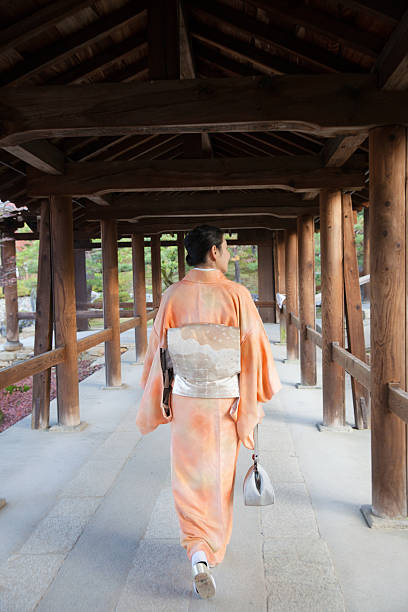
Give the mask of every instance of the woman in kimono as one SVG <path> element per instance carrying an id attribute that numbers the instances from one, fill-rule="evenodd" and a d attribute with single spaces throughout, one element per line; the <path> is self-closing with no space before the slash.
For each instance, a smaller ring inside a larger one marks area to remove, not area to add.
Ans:
<path id="1" fill-rule="evenodd" d="M 249 449 L 254 449 L 254 429 L 264 415 L 261 403 L 268 401 L 281 387 L 268 339 L 261 319 L 248 289 L 226 278 L 230 256 L 222 230 L 202 224 L 189 232 L 184 241 L 187 252 L 186 261 L 192 268 L 183 279 L 164 290 L 149 340 L 141 381 L 144 390 L 136 421 L 142 435 L 151 432 L 160 424 L 171 422 L 171 462 L 172 490 L 181 530 L 180 541 L 192 563 L 193 587 L 200 597 L 207 598 L 215 595 L 215 581 L 209 569 L 223 560 L 231 534 L 234 481 L 240 442 Z"/>

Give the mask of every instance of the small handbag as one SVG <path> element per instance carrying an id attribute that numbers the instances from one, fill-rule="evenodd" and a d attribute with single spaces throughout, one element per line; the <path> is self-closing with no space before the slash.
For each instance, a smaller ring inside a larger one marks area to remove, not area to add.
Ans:
<path id="1" fill-rule="evenodd" d="M 243 486 L 244 504 L 248 506 L 264 506 L 273 504 L 275 501 L 275 494 L 273 486 L 269 477 L 266 471 L 258 462 L 259 455 L 258 448 L 258 424 L 254 431 L 254 453 L 252 457 L 254 463 L 249 469 L 244 479 Z"/>

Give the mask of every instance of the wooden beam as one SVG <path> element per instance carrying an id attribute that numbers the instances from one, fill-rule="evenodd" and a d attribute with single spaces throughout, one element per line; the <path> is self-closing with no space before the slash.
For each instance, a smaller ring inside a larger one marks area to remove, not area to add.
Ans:
<path id="1" fill-rule="evenodd" d="M 65 154 L 55 146 L 44 140 L 25 143 L 24 147 L 21 145 L 6 147 L 3 148 L 8 152 L 24 162 L 42 172 L 56 175 L 64 173 Z"/>
<path id="2" fill-rule="evenodd" d="M 323 191 L 320 195 L 321 276 L 322 306 L 322 368 L 323 390 L 323 425 L 328 428 L 342 428 L 346 426 L 345 415 L 345 377 L 343 368 L 332 360 L 331 342 L 338 342 L 340 346 L 344 348 L 343 277 L 342 213 L 342 203 L 341 192 L 333 192 Z"/>
<path id="3" fill-rule="evenodd" d="M 55 86 L 4 88 L 0 91 L 1 107 L 0 146 L 7 146 L 47 137 L 92 136 L 150 133 L 175 133 L 284 130 L 302 131 L 328 136 L 364 132 L 375 126 L 393 123 L 406 123 L 407 92 L 382 91 L 377 89 L 375 75 L 326 74 L 322 75 L 296 75 L 269 77 L 245 77 L 222 79 L 190 80 L 82 85 L 80 95 L 77 87 Z"/>
<path id="4" fill-rule="evenodd" d="M 360 159 L 344 168 L 324 168 L 319 158 L 312 156 L 274 156 L 276 157 L 250 158 L 155 161 L 141 160 L 130 162 L 94 162 L 74 164 L 66 163 L 65 174 L 57 177 L 43 174 L 29 167 L 27 175 L 27 190 L 30 197 L 44 197 L 44 194 L 69 194 L 79 197 L 118 191 L 126 192 L 139 191 L 183 191 L 279 188 L 294 192 L 311 191 L 318 189 L 358 189 L 364 186 L 365 161 Z"/>
<path id="5" fill-rule="evenodd" d="M 179 55 L 178 28 L 178 0 L 151 0 L 148 4 L 148 37 L 149 49 L 148 58 L 149 76 L 150 80 L 169 79 L 178 79 L 180 70 Z"/>
<path id="6" fill-rule="evenodd" d="M 304 202 L 298 195 L 281 191 L 252 191 L 242 192 L 237 190 L 232 192 L 224 191 L 220 192 L 206 191 L 201 192 L 181 194 L 174 198 L 161 194 L 146 195 L 137 193 L 114 197 L 110 209 L 99 207 L 87 208 L 85 216 L 86 220 L 95 220 L 112 218 L 135 221 L 147 217 L 163 216 L 182 217 L 201 215 L 271 215 L 284 218 L 294 218 L 302 214 L 319 215 L 319 207 L 313 203 Z"/>
<path id="7" fill-rule="evenodd" d="M 88 301 L 87 281 L 86 274 L 86 262 L 85 249 L 75 249 L 74 252 L 75 280 L 75 284 L 76 304 L 77 310 L 81 309 L 80 307 Z M 89 329 L 88 320 L 85 318 L 77 319 L 77 331 L 84 331 Z"/>
<path id="8" fill-rule="evenodd" d="M 23 379 L 37 374 L 54 366 L 63 364 L 66 354 L 65 347 L 61 347 L 31 358 L 27 360 L 0 370 L 0 390 Z"/>
<path id="9" fill-rule="evenodd" d="M 407 140 L 406 128 L 399 126 L 374 129 L 370 133 L 370 239 L 372 246 L 370 254 L 371 326 L 371 397 L 372 459 L 372 510 L 378 516 L 389 518 L 407 517 L 407 467 L 406 424 L 388 408 L 388 383 L 398 383 L 402 390 L 406 390 L 406 356 L 407 352 L 405 332 L 406 302 L 406 229 Z"/>
<path id="10" fill-rule="evenodd" d="M 118 269 L 117 242 L 117 233 L 116 222 L 112 220 L 101 221 L 102 266 L 103 270 L 103 304 L 104 328 L 112 328 L 112 336 L 110 340 L 105 342 L 105 350 L 106 388 L 120 387 L 122 382 L 121 377 L 120 329 L 119 296 Z"/>
<path id="11" fill-rule="evenodd" d="M 146 235 L 152 235 L 171 232 L 183 231 L 187 231 L 200 224 L 205 222 L 219 227 L 225 230 L 230 230 L 258 228 L 262 228 L 270 230 L 285 229 L 295 226 L 296 222 L 292 219 L 281 219 L 271 216 L 267 217 L 259 216 L 252 216 L 214 217 L 210 216 L 179 219 L 174 219 L 170 217 L 166 219 L 157 219 L 155 218 L 143 220 L 137 223 L 122 223 L 118 224 L 118 232 L 120 236 L 126 236 L 136 232 L 140 232 Z"/>
<path id="12" fill-rule="evenodd" d="M 408 9 L 397 25 L 378 58 L 375 65 L 374 70 L 378 77 L 378 86 L 386 90 L 406 90 L 408 86 Z"/>
<path id="13" fill-rule="evenodd" d="M 51 197 L 50 204 L 51 250 L 53 277 L 54 316 L 55 320 L 55 344 L 57 348 L 65 346 L 65 360 L 57 366 L 57 385 L 58 423 L 62 426 L 78 426 L 80 422 L 78 376 L 75 293 L 73 239 L 72 208 L 71 197 Z"/>
<path id="14" fill-rule="evenodd" d="M 339 346 L 339 342 L 332 342 L 332 359 L 341 366 L 344 370 L 348 372 L 352 378 L 368 391 L 370 389 L 371 381 L 371 377 L 370 366 L 347 350 Z"/>
<path id="15" fill-rule="evenodd" d="M 50 243 L 50 221 L 49 200 L 44 200 L 41 205 L 40 230 L 40 242 L 39 247 L 35 327 L 34 356 L 50 351 L 52 348 L 53 311 L 52 294 L 52 275 Z M 50 393 L 51 370 L 47 369 L 33 376 L 32 401 L 32 413 L 31 428 L 36 429 L 46 429 L 49 425 L 49 415 Z"/>

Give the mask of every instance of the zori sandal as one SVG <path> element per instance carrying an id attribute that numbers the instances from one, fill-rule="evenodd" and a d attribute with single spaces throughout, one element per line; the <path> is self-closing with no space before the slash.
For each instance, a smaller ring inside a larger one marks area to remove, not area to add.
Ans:
<path id="1" fill-rule="evenodd" d="M 198 562 L 192 566 L 193 582 L 194 590 L 201 598 L 206 599 L 213 597 L 215 594 L 216 588 L 215 581 L 213 577 L 207 564 L 202 562 Z"/>

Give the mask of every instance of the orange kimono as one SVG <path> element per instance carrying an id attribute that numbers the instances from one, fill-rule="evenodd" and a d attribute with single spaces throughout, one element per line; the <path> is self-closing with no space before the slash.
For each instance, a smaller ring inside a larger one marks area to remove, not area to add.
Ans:
<path id="1" fill-rule="evenodd" d="M 181 530 L 181 542 L 190 558 L 195 551 L 204 550 L 211 566 L 221 562 L 231 535 L 233 494 L 236 466 L 240 441 L 250 450 L 254 447 L 253 430 L 265 414 L 260 403 L 268 401 L 281 388 L 270 346 L 263 324 L 249 291 L 242 285 L 227 279 L 220 270 L 201 270 L 192 268 L 182 280 L 171 285 L 163 294 L 150 336 L 140 384 L 144 390 L 135 422 L 143 435 L 152 432 L 159 424 L 171 422 L 171 460 L 172 488 Z M 169 351 L 175 374 L 170 395 L 170 415 L 163 408 L 163 373 L 159 350 L 165 348 Z"/>

